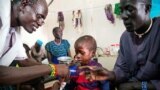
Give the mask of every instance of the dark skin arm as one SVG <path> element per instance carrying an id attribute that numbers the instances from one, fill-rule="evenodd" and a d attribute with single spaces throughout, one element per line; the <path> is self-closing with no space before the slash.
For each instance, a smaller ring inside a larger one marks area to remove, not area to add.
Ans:
<path id="1" fill-rule="evenodd" d="M 87 77 L 88 79 L 92 81 L 95 80 L 99 81 L 103 80 L 107 80 L 114 81 L 116 79 L 115 74 L 113 71 L 110 71 L 105 68 L 101 67 L 93 66 L 87 66 L 83 67 L 83 66 L 78 69 L 82 69 L 86 68 L 90 69 L 90 73 L 89 71 L 90 77 Z"/>
<path id="2" fill-rule="evenodd" d="M 30 57 L 29 52 L 31 50 L 29 46 L 27 44 L 23 43 L 23 46 L 25 49 L 27 56 Z"/>
<path id="3" fill-rule="evenodd" d="M 52 63 L 51 59 L 51 55 L 48 51 L 47 53 L 47 56 L 49 64 L 50 63 Z"/>
<path id="4" fill-rule="evenodd" d="M 47 52 L 47 56 L 49 64 L 50 63 L 52 63 L 51 58 L 51 53 L 49 52 Z M 71 53 L 69 49 L 68 53 L 68 57 L 69 55 L 71 58 Z"/>
<path id="5" fill-rule="evenodd" d="M 37 78 L 44 75 L 48 75 L 49 74 L 51 70 L 50 66 L 44 65 L 35 65 L 37 66 L 26 67 L 22 67 L 18 68 L 14 67 L 8 67 L 0 66 L 0 84 L 11 84 L 9 85 L 13 84 L 16 84 L 30 80 L 33 80 L 31 79 Z"/>
<path id="6" fill-rule="evenodd" d="M 51 73 L 51 69 L 50 66 L 46 65 L 34 65 L 36 66 L 24 67 L 18 67 L 20 68 L 14 67 L 10 67 L 0 66 L 0 85 L 4 84 L 5 85 L 10 85 L 22 83 L 36 78 L 46 75 L 49 75 Z M 69 72 L 68 68 L 67 66 L 63 64 L 58 64 L 60 65 L 56 65 L 56 69 L 58 77 L 59 76 L 64 77 L 68 76 Z"/>
<path id="7" fill-rule="evenodd" d="M 71 56 L 71 52 L 69 48 L 68 52 L 68 56 L 72 57 Z"/>

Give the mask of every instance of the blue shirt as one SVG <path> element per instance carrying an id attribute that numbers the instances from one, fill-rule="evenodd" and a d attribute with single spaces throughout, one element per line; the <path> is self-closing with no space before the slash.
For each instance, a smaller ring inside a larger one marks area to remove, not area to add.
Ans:
<path id="1" fill-rule="evenodd" d="M 68 56 L 68 53 L 70 46 L 69 42 L 67 40 L 63 40 L 62 39 L 61 44 L 57 45 L 54 41 L 51 41 L 46 44 L 45 48 L 47 51 L 48 52 L 52 55 L 52 61 L 54 64 L 58 64 L 59 63 L 57 59 L 59 57 L 64 56 Z"/>

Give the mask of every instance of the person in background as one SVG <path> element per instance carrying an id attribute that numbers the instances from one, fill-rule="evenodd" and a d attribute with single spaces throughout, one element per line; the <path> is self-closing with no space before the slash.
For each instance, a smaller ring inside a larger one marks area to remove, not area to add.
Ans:
<path id="1" fill-rule="evenodd" d="M 120 0 L 121 16 L 123 20 L 124 26 L 125 24 L 126 30 L 122 35 L 120 41 L 120 48 L 118 57 L 114 67 L 114 71 L 109 71 L 105 69 L 102 69 L 103 73 L 103 74 L 96 76 L 96 79 L 106 80 L 110 80 L 115 82 L 118 87 L 118 90 L 160 90 L 160 59 L 159 61 L 160 55 L 160 51 L 159 53 L 160 47 L 160 19 L 159 17 L 151 19 L 149 16 L 151 7 L 151 0 Z M 93 78 L 91 79 L 95 79 L 93 74 L 92 73 Z M 91 68 L 91 69 L 95 70 L 92 68 Z"/>
<path id="2" fill-rule="evenodd" d="M 13 87 L 9 85 L 13 85 L 25 82 L 46 75 L 57 76 L 68 76 L 69 71 L 67 66 L 65 65 L 53 65 L 55 64 L 44 65 L 34 62 L 29 57 L 28 59 L 25 53 L 21 39 L 19 31 L 20 31 L 20 26 L 22 26 L 28 33 L 32 33 L 34 31 L 39 27 L 44 24 L 44 20 L 46 17 L 48 13 L 48 8 L 47 4 L 45 0 L 0 0 L 0 15 L 2 22 L 2 26 L 0 30 L 0 43 L 1 41 L 0 50 L 0 89 L 3 90 L 13 90 Z M 21 67 L 18 68 L 10 65 L 15 61 L 17 61 L 17 62 Z"/>
<path id="3" fill-rule="evenodd" d="M 68 41 L 69 40 L 62 39 L 63 32 L 62 31 L 59 27 L 55 27 L 53 30 L 53 32 L 52 32 L 55 39 L 52 41 L 48 42 L 45 46 L 45 48 L 47 52 L 47 56 L 49 63 L 59 64 L 59 61 L 57 59 L 58 57 L 65 56 L 71 56 L 70 49 L 70 45 Z"/>
<path id="4" fill-rule="evenodd" d="M 32 58 L 38 62 L 42 63 L 41 62 L 46 58 L 46 56 L 45 52 L 42 47 L 43 42 L 41 40 L 37 40 L 34 46 L 32 46 L 30 51 L 27 53 L 29 53 L 29 57 Z"/>
<path id="5" fill-rule="evenodd" d="M 94 60 L 93 59 L 94 55 L 95 56 L 97 45 L 95 40 L 92 36 L 88 35 L 85 35 L 77 39 L 74 46 L 75 48 L 75 53 L 76 53 L 75 57 L 75 61 L 81 62 L 79 63 L 82 65 L 78 66 L 80 68 L 76 70 L 78 71 L 77 72 L 74 76 L 73 74 L 71 78 L 72 83 L 71 85 L 67 84 L 69 89 L 66 90 L 109 90 L 109 82 L 103 81 L 91 81 L 87 79 L 87 78 L 89 74 L 87 74 L 88 70 L 89 69 L 85 69 L 84 67 L 93 66 L 102 67 L 102 65 Z M 104 85 L 106 86 L 103 86 Z"/>

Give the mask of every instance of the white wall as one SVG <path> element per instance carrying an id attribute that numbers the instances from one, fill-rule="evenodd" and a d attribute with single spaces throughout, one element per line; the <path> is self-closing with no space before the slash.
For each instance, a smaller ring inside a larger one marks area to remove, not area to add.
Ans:
<path id="1" fill-rule="evenodd" d="M 23 31 L 23 39 L 27 44 L 32 45 L 37 40 L 35 39 L 40 39 L 44 41 L 44 43 L 54 39 L 52 35 L 52 29 L 56 26 L 58 26 L 57 19 L 57 12 L 59 11 L 63 11 L 65 22 L 65 27 L 63 35 L 63 38 L 68 39 L 71 45 L 71 49 L 74 50 L 73 47 L 75 40 L 79 37 L 86 34 L 94 36 L 97 41 L 98 46 L 103 48 L 108 46 L 113 43 L 119 43 L 119 39 L 122 33 L 125 29 L 123 25 L 122 20 L 116 18 L 115 24 L 111 24 L 107 19 L 104 12 L 104 8 L 106 4 L 111 3 L 114 10 L 114 4 L 120 1 L 118 0 L 54 0 L 54 1 L 49 8 L 49 13 L 47 17 L 45 22 L 46 22 L 44 26 L 32 35 L 30 35 Z M 72 25 L 72 11 L 77 9 L 81 9 L 83 17 L 83 33 L 79 33 L 75 30 L 74 29 Z"/>

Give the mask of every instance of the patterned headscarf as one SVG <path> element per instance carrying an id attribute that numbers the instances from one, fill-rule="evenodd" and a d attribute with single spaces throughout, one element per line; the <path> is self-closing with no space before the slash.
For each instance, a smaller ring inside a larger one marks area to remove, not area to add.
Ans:
<path id="1" fill-rule="evenodd" d="M 43 43 L 41 40 L 37 40 L 36 43 L 41 47 Z"/>

